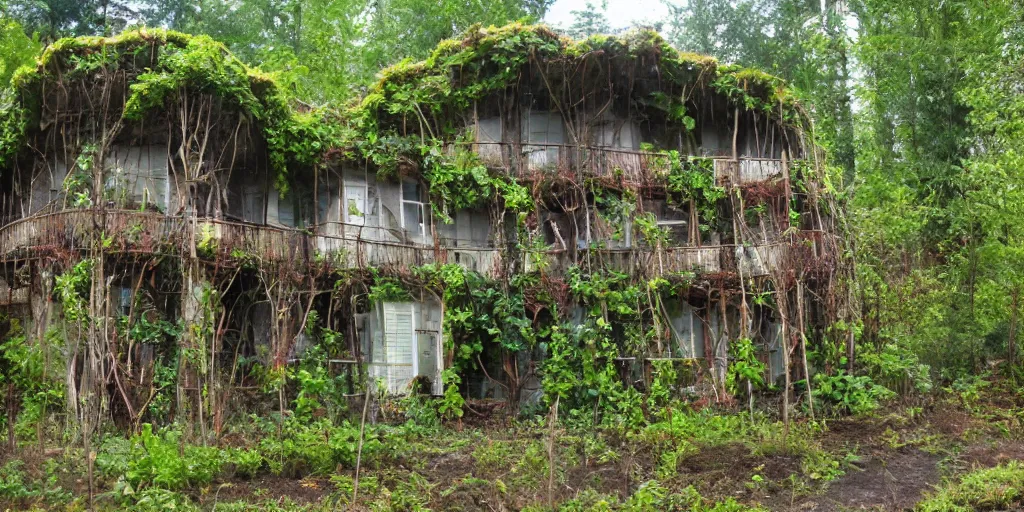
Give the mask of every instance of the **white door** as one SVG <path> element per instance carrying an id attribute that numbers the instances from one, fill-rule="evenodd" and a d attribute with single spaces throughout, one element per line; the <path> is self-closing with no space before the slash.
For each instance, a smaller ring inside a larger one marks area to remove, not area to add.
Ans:
<path id="1" fill-rule="evenodd" d="M 389 393 L 397 394 L 406 392 L 411 381 L 417 373 L 416 364 L 418 360 L 415 342 L 414 307 L 413 303 L 382 303 L 384 322 L 383 348 L 387 367 L 387 384 Z"/>

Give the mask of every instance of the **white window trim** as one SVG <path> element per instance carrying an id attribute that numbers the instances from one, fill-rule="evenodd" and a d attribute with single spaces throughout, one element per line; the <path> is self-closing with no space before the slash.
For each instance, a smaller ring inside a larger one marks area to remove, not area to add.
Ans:
<path id="1" fill-rule="evenodd" d="M 406 200 L 404 192 L 404 186 L 400 191 L 401 202 L 400 215 L 402 228 L 407 232 L 411 232 L 410 228 L 405 218 L 405 208 L 406 204 L 412 204 L 417 205 L 420 211 L 420 216 L 423 221 L 419 224 L 418 231 L 413 235 L 424 237 L 426 236 L 426 229 L 428 221 L 426 207 L 426 203 L 422 201 Z"/>

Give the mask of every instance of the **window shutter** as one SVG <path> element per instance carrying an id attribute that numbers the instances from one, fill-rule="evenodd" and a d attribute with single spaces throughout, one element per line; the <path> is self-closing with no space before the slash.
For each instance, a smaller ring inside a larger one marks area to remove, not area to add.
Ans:
<path id="1" fill-rule="evenodd" d="M 384 321 L 384 350 L 387 363 L 387 385 L 390 393 L 399 393 L 405 391 L 414 376 L 414 370 L 413 363 L 415 355 L 414 344 L 414 311 L 412 303 L 383 303 Z"/>

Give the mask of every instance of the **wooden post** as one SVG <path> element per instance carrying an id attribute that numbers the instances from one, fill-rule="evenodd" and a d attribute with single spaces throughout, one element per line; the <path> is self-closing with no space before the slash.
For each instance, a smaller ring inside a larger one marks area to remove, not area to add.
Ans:
<path id="1" fill-rule="evenodd" d="M 549 441 L 548 452 L 549 464 L 548 487 L 548 507 L 554 509 L 554 471 L 555 459 L 554 455 L 555 451 L 555 430 L 558 418 L 558 409 L 560 396 L 556 395 L 556 400 L 553 406 L 552 414 L 549 418 Z"/>

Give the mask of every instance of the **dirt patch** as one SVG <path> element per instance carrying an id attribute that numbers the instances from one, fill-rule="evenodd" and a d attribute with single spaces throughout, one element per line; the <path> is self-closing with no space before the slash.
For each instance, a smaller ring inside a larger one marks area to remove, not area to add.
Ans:
<path id="1" fill-rule="evenodd" d="M 862 460 L 857 467 L 848 469 L 845 475 L 834 481 L 823 495 L 807 498 L 791 507 L 790 510 L 813 511 L 834 511 L 856 509 L 904 510 L 913 507 L 921 498 L 924 492 L 931 489 L 941 479 L 937 465 L 938 457 L 916 449 L 909 448 L 882 455 L 873 455 Z"/>
<path id="2" fill-rule="evenodd" d="M 763 457 L 751 455 L 749 448 L 741 444 L 729 444 L 712 448 L 707 448 L 683 460 L 679 465 L 680 481 L 696 486 L 699 491 L 707 497 L 718 499 L 733 498 L 749 496 L 750 492 L 747 485 L 755 473 L 759 473 L 771 479 L 788 477 L 792 470 L 799 467 L 799 462 L 781 456 Z"/>
<path id="3" fill-rule="evenodd" d="M 730 444 L 723 446 L 706 449 L 684 459 L 680 466 L 682 471 L 707 475 L 712 473 L 736 479 L 745 480 L 749 472 L 755 467 L 760 459 L 754 458 L 747 447 L 741 444 Z"/>
<path id="4" fill-rule="evenodd" d="M 894 427 L 893 423 L 887 418 L 865 417 L 849 417 L 827 421 L 828 429 L 821 437 L 822 444 L 829 446 L 871 445 L 889 429 Z"/>
<path id="5" fill-rule="evenodd" d="M 941 434 L 950 437 L 959 438 L 963 435 L 965 431 L 974 426 L 975 421 L 966 411 L 951 408 L 943 411 L 936 411 L 927 417 L 928 422 Z"/>

